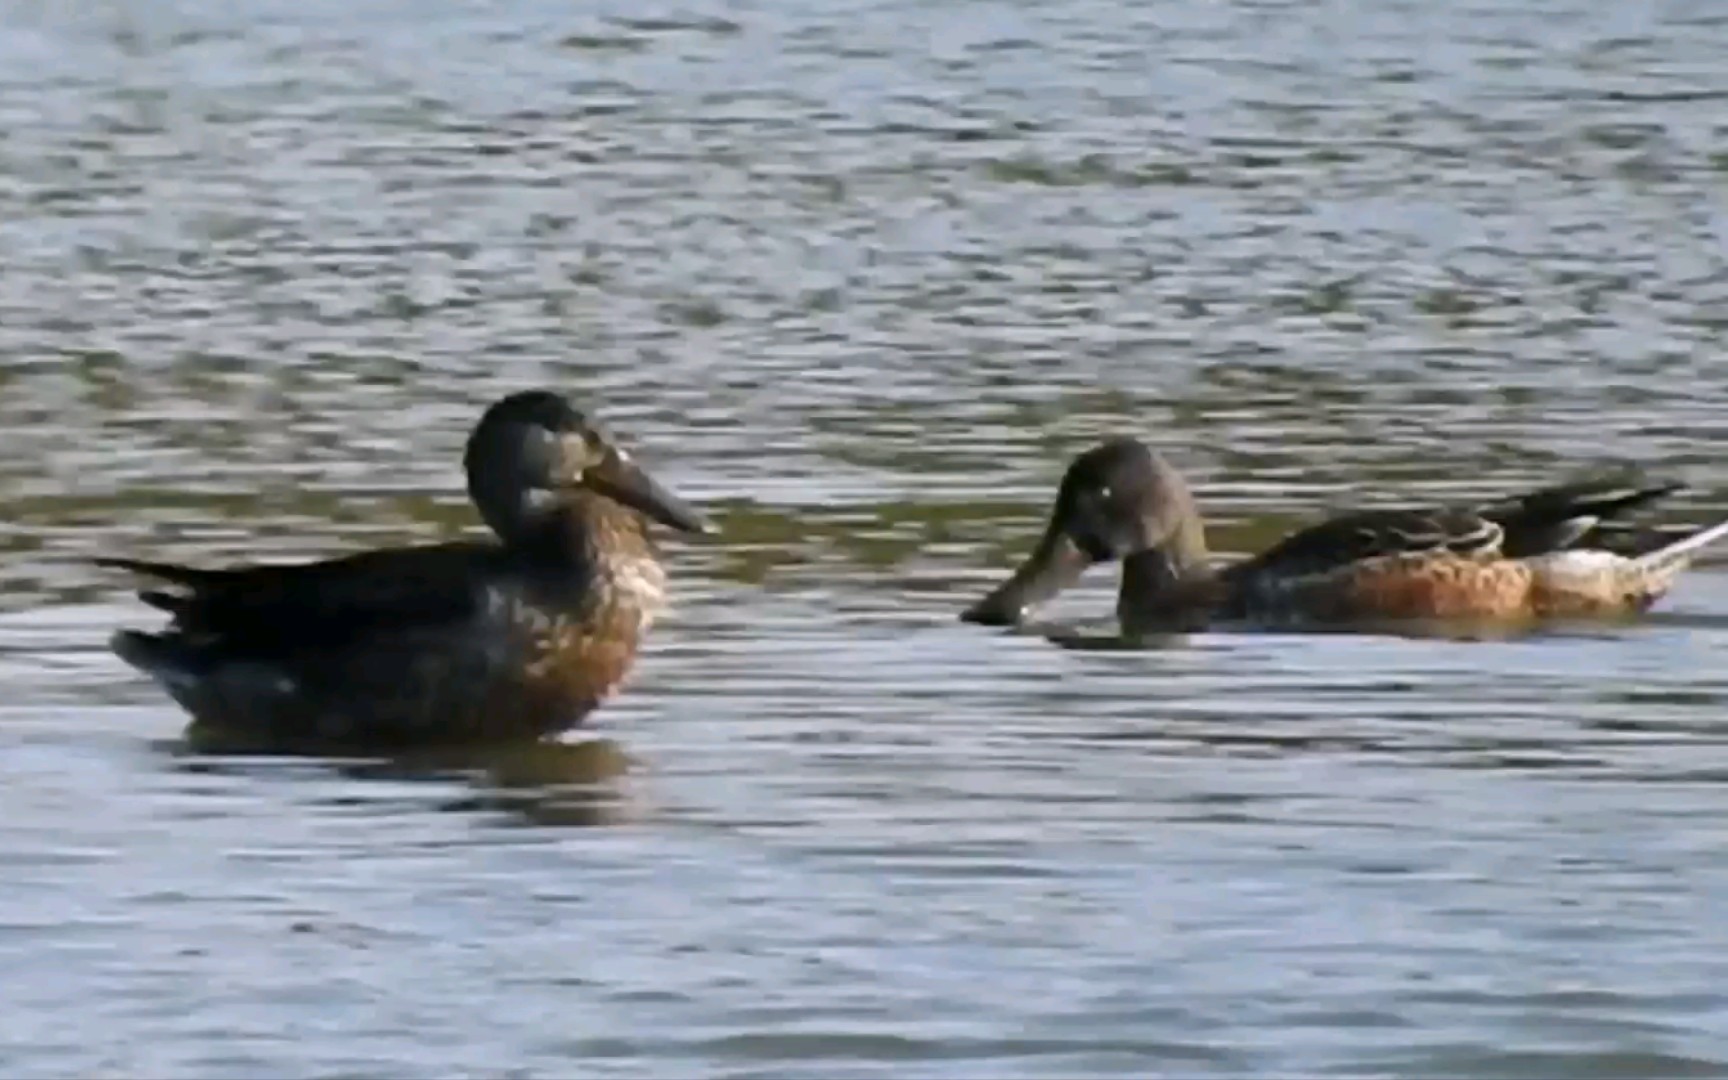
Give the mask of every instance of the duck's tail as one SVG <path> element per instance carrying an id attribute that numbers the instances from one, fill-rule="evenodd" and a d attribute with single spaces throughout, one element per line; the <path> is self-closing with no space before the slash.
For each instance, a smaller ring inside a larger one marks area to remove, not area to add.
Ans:
<path id="1" fill-rule="evenodd" d="M 175 564 L 110 557 L 99 557 L 94 560 L 95 565 L 108 569 L 117 569 L 166 583 L 177 592 L 153 588 L 139 589 L 137 595 L 145 603 L 176 616 L 182 615 L 188 605 L 188 597 L 196 594 L 200 586 L 209 583 L 214 576 L 213 572 L 180 566 Z"/>
<path id="2" fill-rule="evenodd" d="M 1640 546 L 1638 551 L 1615 551 L 1606 547 L 1565 550 L 1526 560 L 1537 573 L 1541 589 L 1564 610 L 1591 611 L 1642 611 L 1666 595 L 1678 577 L 1706 547 L 1728 536 L 1728 520 L 1716 524 L 1679 533 L 1671 527 L 1641 530 L 1632 540 Z"/>
<path id="3" fill-rule="evenodd" d="M 1696 530 L 1681 538 L 1648 551 L 1632 559 L 1631 566 L 1635 571 L 1654 578 L 1671 578 L 1689 565 L 1702 550 L 1728 536 L 1728 519 L 1714 525 Z"/>
<path id="4" fill-rule="evenodd" d="M 121 660 L 150 678 L 175 702 L 196 716 L 211 699 L 207 684 L 213 673 L 211 658 L 202 654 L 175 633 L 157 634 L 123 628 L 112 635 L 109 642 L 110 648 Z"/>
<path id="5" fill-rule="evenodd" d="M 159 680 L 171 682 L 195 676 L 194 659 L 172 636 L 129 629 L 115 631 L 109 641 L 110 649 L 125 663 Z"/>

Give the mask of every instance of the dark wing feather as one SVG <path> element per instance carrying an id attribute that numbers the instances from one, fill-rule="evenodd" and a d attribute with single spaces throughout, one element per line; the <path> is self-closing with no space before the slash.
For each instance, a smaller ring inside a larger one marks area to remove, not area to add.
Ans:
<path id="1" fill-rule="evenodd" d="M 218 647 L 234 655 L 266 656 L 301 647 L 336 645 L 391 626 L 435 624 L 464 618 L 475 612 L 479 585 L 498 552 L 482 545 L 450 544 L 364 553 L 312 563 L 252 566 L 210 570 L 130 559 L 99 559 L 97 564 L 159 579 L 176 588 L 140 590 L 140 599 L 175 616 L 171 630 L 189 641 Z"/>
<path id="2" fill-rule="evenodd" d="M 1561 550 L 1583 543 L 1628 552 L 1644 545 L 1659 546 L 1651 529 L 1632 530 L 1615 519 L 1682 489 L 1674 483 L 1647 484 L 1622 478 L 1591 480 L 1550 486 L 1474 508 L 1440 507 L 1359 511 L 1338 516 L 1293 533 L 1268 550 L 1229 569 L 1228 573 L 1245 579 L 1265 574 L 1292 577 L 1324 572 L 1361 560 L 1399 553 L 1446 552 L 1473 557 L 1523 557 Z"/>
<path id="3" fill-rule="evenodd" d="M 1476 512 L 1502 526 L 1505 531 L 1504 552 L 1511 558 L 1525 557 L 1581 546 L 1602 546 L 1623 530 L 1605 524 L 1684 489 L 1677 483 L 1648 484 L 1621 478 L 1591 480 L 1546 487 L 1478 507 Z"/>
<path id="4" fill-rule="evenodd" d="M 1338 516 L 1293 533 L 1264 552 L 1231 568 L 1231 574 L 1246 576 L 1270 575 L 1293 577 L 1325 572 L 1357 561 L 1389 555 L 1446 552 L 1467 556 L 1490 556 L 1499 552 L 1503 532 L 1498 524 L 1470 511 L 1451 508 L 1363 510 Z"/>

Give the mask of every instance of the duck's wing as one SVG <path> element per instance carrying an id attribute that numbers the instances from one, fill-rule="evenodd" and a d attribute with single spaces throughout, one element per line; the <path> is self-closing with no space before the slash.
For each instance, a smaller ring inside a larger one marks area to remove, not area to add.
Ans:
<path id="1" fill-rule="evenodd" d="M 173 615 L 170 631 L 186 641 L 215 645 L 238 655 L 269 655 L 282 648 L 335 645 L 398 625 L 432 626 L 471 617 L 480 601 L 479 582 L 496 553 L 483 545 L 461 543 L 368 552 L 309 563 L 202 569 L 168 563 L 118 558 L 97 559 L 98 565 L 125 570 L 160 581 L 168 587 L 140 589 L 140 599 Z"/>
<path id="2" fill-rule="evenodd" d="M 1231 568 L 1233 573 L 1251 576 L 1268 572 L 1285 578 L 1321 573 L 1355 562 L 1392 554 L 1448 553 L 1476 558 L 1521 558 L 1583 545 L 1598 545 L 1613 549 L 1638 546 L 1647 529 L 1634 533 L 1617 519 L 1683 489 L 1676 483 L 1649 483 L 1622 477 L 1552 485 L 1473 507 L 1440 506 L 1360 511 L 1341 515 L 1295 532 L 1266 551 Z"/>
<path id="3" fill-rule="evenodd" d="M 1650 483 L 1622 477 L 1553 485 L 1477 507 L 1475 512 L 1501 526 L 1504 531 L 1503 551 L 1508 557 L 1519 558 L 1579 547 L 1602 547 L 1612 550 L 1625 543 L 1629 532 L 1616 520 L 1684 489 L 1682 484 L 1665 482 Z"/>
<path id="4" fill-rule="evenodd" d="M 1446 507 L 1370 510 L 1347 513 L 1298 530 L 1266 550 L 1223 571 L 1227 576 L 1244 581 L 1264 576 L 1291 579 L 1326 573 L 1365 560 L 1400 554 L 1448 554 L 1472 558 L 1490 558 L 1500 554 L 1503 534 L 1501 525 L 1473 511 Z"/>

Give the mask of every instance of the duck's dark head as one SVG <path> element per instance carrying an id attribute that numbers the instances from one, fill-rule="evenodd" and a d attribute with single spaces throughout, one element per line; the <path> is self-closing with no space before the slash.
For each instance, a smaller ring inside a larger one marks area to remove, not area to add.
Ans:
<path id="1" fill-rule="evenodd" d="M 1194 501 L 1185 481 L 1173 466 L 1138 440 L 1123 437 L 1108 440 L 1078 456 L 1069 467 L 1060 486 L 1052 516 L 1052 525 L 1062 530 L 1093 562 L 1106 562 L 1128 557 L 1184 539 L 1182 534 L 1199 520 Z"/>
<path id="2" fill-rule="evenodd" d="M 490 528 L 505 540 L 520 538 L 552 519 L 580 493 L 598 496 L 687 534 L 707 532 L 705 519 L 641 468 L 598 424 L 590 420 L 559 393 L 535 389 L 509 395 L 488 408 L 469 437 L 464 458 L 470 496 Z"/>
<path id="3" fill-rule="evenodd" d="M 1202 528 L 1192 495 L 1178 471 L 1138 439 L 1111 438 L 1076 457 L 1063 477 L 1045 534 L 1023 565 L 1005 583 L 963 613 L 963 620 L 996 625 L 1018 623 L 1031 608 L 1072 585 L 1086 568 L 1096 563 L 1141 557 L 1166 561 L 1172 576 L 1206 559 Z"/>

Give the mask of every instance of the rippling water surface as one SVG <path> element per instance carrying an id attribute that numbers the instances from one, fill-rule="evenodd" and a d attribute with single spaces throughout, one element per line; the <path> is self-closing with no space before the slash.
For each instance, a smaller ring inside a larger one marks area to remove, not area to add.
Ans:
<path id="1" fill-rule="evenodd" d="M 1092 0 L 550 3 L 545 0 L 47 4 L 0 2 L 0 676 L 0 1066 L 17 1076 L 1728 1076 L 1728 858 L 1725 854 L 1728 577 L 1703 567 L 1646 623 L 1494 643 L 1359 636 L 1203 635 L 1122 651 L 960 626 L 953 615 L 1030 543 L 1064 459 L 1107 430 L 1152 438 L 1188 470 L 1230 551 L 1340 503 L 1493 493 L 1614 460 L 1688 480 L 1677 518 L 1728 513 L 1720 454 L 1728 428 L 1728 17 L 1707 1 L 1615 6 L 1571 0 L 1330 4 Z M 467 426 L 489 398 L 540 382 L 580 395 L 723 526 L 718 539 L 670 548 L 679 603 L 587 745 L 509 760 L 378 764 L 200 757 L 177 742 L 182 716 L 104 650 L 105 635 L 143 613 L 86 559 L 101 552 L 200 560 L 317 555 L 470 528 L 456 461 Z M 1051 613 L 1066 627 L 1109 613 L 1104 574 Z"/>

